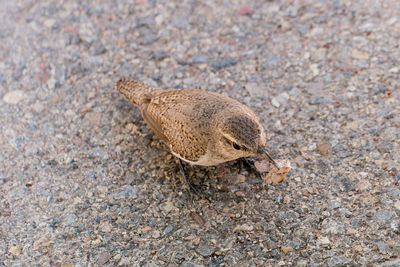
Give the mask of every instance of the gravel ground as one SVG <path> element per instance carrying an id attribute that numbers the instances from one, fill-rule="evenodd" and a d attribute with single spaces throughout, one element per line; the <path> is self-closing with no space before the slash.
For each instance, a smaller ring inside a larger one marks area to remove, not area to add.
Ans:
<path id="1" fill-rule="evenodd" d="M 13 266 L 307 266 L 400 266 L 400 91 L 398 85 L 400 74 L 400 1 L 291 0 L 285 1 L 181 1 L 118 1 L 2 0 L 0 4 L 0 163 L 0 265 Z M 259 116 L 269 136 L 268 144 L 274 157 L 291 159 L 293 169 L 285 182 L 279 185 L 262 186 L 254 173 L 241 170 L 237 161 L 210 168 L 188 166 L 189 176 L 200 191 L 212 199 L 212 204 L 188 192 L 175 158 L 143 122 L 139 109 L 122 97 L 113 87 L 119 77 L 135 77 L 160 88 L 199 88 L 226 94 L 250 106 Z"/>

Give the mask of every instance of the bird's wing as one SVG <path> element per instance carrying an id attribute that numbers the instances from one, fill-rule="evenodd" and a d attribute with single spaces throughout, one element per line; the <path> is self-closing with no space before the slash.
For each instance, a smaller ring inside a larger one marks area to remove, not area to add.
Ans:
<path id="1" fill-rule="evenodd" d="M 142 106 L 142 113 L 145 120 L 158 137 L 164 141 L 176 155 L 188 161 L 197 161 L 200 156 L 206 153 L 207 147 L 207 141 L 205 141 L 205 136 L 204 131 L 208 131 L 207 126 L 201 125 L 209 121 L 200 120 L 201 114 L 201 110 L 196 110 L 196 99 L 196 95 L 191 92 L 186 92 L 186 90 L 178 90 L 170 89 L 153 96 L 148 104 Z M 202 109 L 201 105 L 197 105 L 197 109 Z"/>
<path id="2" fill-rule="evenodd" d="M 169 141 L 167 137 L 165 136 L 163 128 L 160 125 L 153 117 L 148 111 L 148 104 L 144 105 L 143 105 L 141 109 L 142 115 L 144 119 L 157 136 L 165 143 L 168 145 L 169 145 Z"/>

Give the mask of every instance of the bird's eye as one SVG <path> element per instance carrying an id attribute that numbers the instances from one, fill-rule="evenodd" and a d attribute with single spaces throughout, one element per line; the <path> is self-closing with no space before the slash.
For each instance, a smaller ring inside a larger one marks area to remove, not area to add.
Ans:
<path id="1" fill-rule="evenodd" d="M 234 143 L 233 144 L 233 148 L 237 150 L 240 150 L 240 146 L 238 144 Z"/>

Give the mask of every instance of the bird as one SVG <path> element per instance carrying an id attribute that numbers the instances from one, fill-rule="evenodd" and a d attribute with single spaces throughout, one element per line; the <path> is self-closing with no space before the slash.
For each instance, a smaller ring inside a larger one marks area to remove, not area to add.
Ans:
<path id="1" fill-rule="evenodd" d="M 255 155 L 261 156 L 278 168 L 277 164 L 270 155 L 266 146 L 267 137 L 263 127 L 255 113 L 247 106 L 225 95 L 198 89 L 159 89 L 149 85 L 137 79 L 129 78 L 122 78 L 115 85 L 116 89 L 130 101 L 139 106 L 143 119 L 153 131 L 169 148 L 172 154 L 179 158 L 184 175 L 186 180 L 187 178 L 183 167 L 182 160 L 192 165 L 213 166 L 226 162 Z"/>

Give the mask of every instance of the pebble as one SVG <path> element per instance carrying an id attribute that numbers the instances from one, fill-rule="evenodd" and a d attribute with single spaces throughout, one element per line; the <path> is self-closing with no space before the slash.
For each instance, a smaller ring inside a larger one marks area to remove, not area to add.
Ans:
<path id="1" fill-rule="evenodd" d="M 360 181 L 357 185 L 358 190 L 362 191 L 366 191 L 371 189 L 372 187 L 371 183 L 366 180 L 361 180 L 363 181 Z"/>
<path id="2" fill-rule="evenodd" d="M 102 265 L 106 264 L 112 257 L 112 256 L 109 252 L 105 251 L 106 252 L 102 252 L 99 256 L 97 262 L 97 264 Z"/>
<path id="3" fill-rule="evenodd" d="M 71 213 L 72 214 L 67 214 L 65 217 L 64 225 L 65 224 L 67 226 L 69 226 L 78 221 L 78 217 L 75 214 Z"/>
<path id="4" fill-rule="evenodd" d="M 40 113 L 45 110 L 45 106 L 42 103 L 38 102 L 36 103 L 35 104 L 31 106 L 32 110 L 37 113 Z"/>
<path id="5" fill-rule="evenodd" d="M 336 256 L 334 256 L 326 260 L 327 267 L 328 266 L 350 266 L 349 262 L 351 262 L 352 261 L 344 257 Z"/>
<path id="6" fill-rule="evenodd" d="M 264 97 L 267 92 L 266 88 L 256 83 L 247 83 L 245 86 L 247 90 L 251 96 L 252 98 L 263 97 Z"/>
<path id="7" fill-rule="evenodd" d="M 312 76 L 314 77 L 318 75 L 319 75 L 320 71 L 318 67 L 318 64 L 312 64 L 310 65 L 310 69 L 312 72 Z"/>
<path id="8" fill-rule="evenodd" d="M 319 240 L 320 244 L 325 245 L 329 245 L 331 243 L 328 237 L 321 237 L 317 240 Z"/>
<path id="9" fill-rule="evenodd" d="M 102 43 L 96 42 L 96 44 L 95 42 L 91 48 L 91 53 L 93 56 L 97 56 L 102 54 L 106 52 L 107 51 L 105 47 Z"/>
<path id="10" fill-rule="evenodd" d="M 277 99 L 278 98 L 274 97 L 271 99 L 271 103 L 274 107 L 279 108 L 281 105 Z"/>
<path id="11" fill-rule="evenodd" d="M 42 236 L 39 240 L 36 240 L 33 244 L 33 248 L 36 250 L 41 249 L 41 248 L 50 246 L 51 242 L 52 244 L 52 239 L 50 237 L 46 236 Z"/>
<path id="12" fill-rule="evenodd" d="M 48 88 L 52 90 L 56 88 L 56 82 L 57 82 L 55 78 L 54 77 L 50 77 L 47 81 L 47 83 L 46 83 L 48 87 Z"/>
<path id="13" fill-rule="evenodd" d="M 215 61 L 214 61 L 212 66 L 214 71 L 218 71 L 219 70 L 227 67 L 230 66 L 237 64 L 238 60 L 235 58 L 221 58 L 223 59 L 219 59 Z"/>
<path id="14" fill-rule="evenodd" d="M 285 91 L 277 96 L 272 98 L 271 100 L 271 104 L 275 107 L 279 108 L 281 106 L 287 104 L 288 101 L 290 97 Z"/>
<path id="15" fill-rule="evenodd" d="M 284 254 L 286 254 L 291 251 L 295 251 L 294 250 L 292 247 L 282 246 L 281 249 Z"/>
<path id="16" fill-rule="evenodd" d="M 13 245 L 11 246 L 10 246 L 8 250 L 9 252 L 10 253 L 16 256 L 20 255 L 21 253 L 21 248 L 19 246 Z"/>
<path id="17" fill-rule="evenodd" d="M 241 4 L 237 9 L 236 14 L 237 15 L 239 16 L 248 15 L 252 13 L 252 8 L 246 3 Z"/>
<path id="18" fill-rule="evenodd" d="M 382 266 L 385 267 L 396 267 L 400 266 L 400 259 L 392 259 L 394 260 L 389 260 L 382 263 Z"/>
<path id="19" fill-rule="evenodd" d="M 197 252 L 204 257 L 208 257 L 208 256 L 212 255 L 213 251 L 206 243 L 202 242 L 201 242 L 197 249 Z"/>
<path id="20" fill-rule="evenodd" d="M 3 97 L 3 101 L 9 104 L 17 104 L 23 100 L 27 98 L 27 96 L 24 91 L 20 90 L 16 90 L 6 93 Z"/>
<path id="21" fill-rule="evenodd" d="M 318 153 L 324 156 L 328 155 L 329 151 L 331 147 L 330 144 L 326 143 L 327 142 L 323 142 L 319 144 L 318 143 L 316 150 Z"/>
<path id="22" fill-rule="evenodd" d="M 392 217 L 392 212 L 385 210 L 381 210 L 376 213 L 375 217 L 378 222 L 385 222 L 391 219 Z"/>
<path id="23" fill-rule="evenodd" d="M 164 211 L 164 213 L 168 214 L 169 213 L 174 209 L 175 209 L 175 207 L 173 203 L 174 202 L 168 201 L 166 202 L 162 204 L 161 204 L 160 208 Z"/>
<path id="24" fill-rule="evenodd" d="M 49 28 L 53 27 L 56 23 L 56 20 L 54 19 L 46 19 L 43 24 L 48 28 Z"/>
<path id="25" fill-rule="evenodd" d="M 136 199 L 138 195 L 138 188 L 137 186 L 125 185 L 120 188 L 119 191 L 113 194 L 113 198 L 116 200 L 127 199 Z"/>
<path id="26" fill-rule="evenodd" d="M 173 225 L 169 225 L 164 229 L 163 234 L 164 236 L 169 234 L 170 233 L 174 230 L 174 226 Z"/>
<path id="27" fill-rule="evenodd" d="M 209 60 L 208 56 L 203 54 L 198 54 L 200 55 L 196 55 L 191 58 L 191 62 L 195 64 L 204 64 L 209 62 Z"/>
<path id="28" fill-rule="evenodd" d="M 354 49 L 352 51 L 352 58 L 357 59 L 369 59 L 369 57 L 368 53 Z"/>
<path id="29" fill-rule="evenodd" d="M 102 114 L 97 112 L 88 112 L 85 116 L 84 120 L 88 122 L 87 123 L 93 126 L 98 126 L 100 123 L 102 118 Z"/>
<path id="30" fill-rule="evenodd" d="M 240 232 L 242 231 L 249 232 L 253 231 L 254 227 L 252 225 L 246 224 L 241 224 L 243 225 L 238 225 L 233 229 L 233 233 Z"/>
<path id="31" fill-rule="evenodd" d="M 382 241 L 377 242 L 376 244 L 378 248 L 380 253 L 385 254 L 389 254 L 391 252 L 390 248 L 388 244 Z"/>

